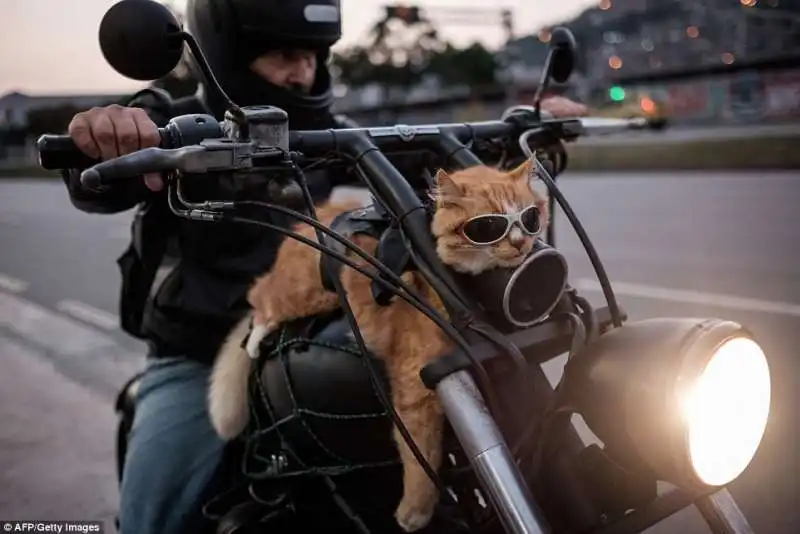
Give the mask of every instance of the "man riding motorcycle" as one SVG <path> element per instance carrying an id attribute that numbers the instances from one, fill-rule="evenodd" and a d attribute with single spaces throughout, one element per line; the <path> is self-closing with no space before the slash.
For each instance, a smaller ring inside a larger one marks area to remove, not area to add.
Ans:
<path id="1" fill-rule="evenodd" d="M 163 181 L 157 174 L 130 184 L 97 191 L 85 190 L 80 184 L 75 169 L 63 174 L 72 203 L 80 210 L 93 213 L 117 213 L 139 205 L 132 226 L 132 243 L 118 261 L 122 273 L 121 316 L 123 330 L 149 343 L 147 365 L 138 390 L 135 416 L 128 441 L 121 487 L 120 534 L 175 534 L 203 530 L 201 507 L 222 468 L 224 444 L 211 427 L 206 406 L 207 384 L 213 359 L 226 334 L 248 309 L 245 294 L 253 278 L 270 267 L 281 237 L 258 228 L 181 220 L 169 213 Z M 288 112 L 291 129 L 322 129 L 348 126 L 330 112 L 333 101 L 331 78 L 326 64 L 330 48 L 341 36 L 339 0 L 188 0 L 186 29 L 197 39 L 223 89 L 238 105 L 275 105 Z M 205 92 L 201 73 L 195 70 L 201 82 L 197 95 L 175 100 L 159 89 L 146 89 L 134 95 L 126 108 L 114 105 L 78 113 L 69 125 L 69 134 L 80 149 L 92 157 L 106 159 L 159 144 L 158 128 L 175 116 L 190 113 L 209 113 L 222 120 L 225 106 L 212 92 Z M 202 198 L 265 198 L 266 179 L 256 176 L 246 177 L 199 179 L 187 188 L 187 196 Z M 324 200 L 338 181 L 325 170 L 306 173 L 310 188 L 316 201 Z M 584 106 L 558 97 L 546 100 L 542 106 L 558 117 L 586 114 Z M 274 223 L 288 225 L 292 221 L 272 219 Z"/>

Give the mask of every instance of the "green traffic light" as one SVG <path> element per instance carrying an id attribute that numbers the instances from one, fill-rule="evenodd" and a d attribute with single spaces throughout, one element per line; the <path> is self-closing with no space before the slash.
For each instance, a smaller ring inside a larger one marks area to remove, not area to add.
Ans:
<path id="1" fill-rule="evenodd" d="M 624 100 L 625 96 L 625 91 L 622 87 L 618 86 L 614 86 L 609 89 L 609 97 L 614 101 L 620 101 Z"/>

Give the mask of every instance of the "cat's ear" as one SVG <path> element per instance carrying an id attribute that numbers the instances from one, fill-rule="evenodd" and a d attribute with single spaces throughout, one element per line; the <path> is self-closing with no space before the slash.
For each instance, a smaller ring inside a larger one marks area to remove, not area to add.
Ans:
<path id="1" fill-rule="evenodd" d="M 463 190 L 452 178 L 447 172 L 442 169 L 438 169 L 435 179 L 436 183 L 434 196 L 438 206 L 441 206 L 450 203 L 463 196 Z"/>
<path id="2" fill-rule="evenodd" d="M 536 178 L 536 175 L 534 169 L 534 162 L 533 157 L 530 157 L 517 167 L 509 172 L 508 175 L 512 180 L 532 180 Z"/>
<path id="3" fill-rule="evenodd" d="M 509 172 L 511 179 L 515 181 L 520 180 L 527 183 L 529 190 L 542 198 L 546 198 L 549 194 L 546 186 L 541 180 L 535 168 L 535 163 L 533 157 L 530 157 L 516 168 Z"/>

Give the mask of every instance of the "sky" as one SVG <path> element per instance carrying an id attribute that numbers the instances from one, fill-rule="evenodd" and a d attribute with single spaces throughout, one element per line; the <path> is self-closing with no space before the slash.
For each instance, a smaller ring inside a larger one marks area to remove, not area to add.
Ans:
<path id="1" fill-rule="evenodd" d="M 97 32 L 102 15 L 118 0 L 0 0 L 0 95 L 15 90 L 31 94 L 93 94 L 126 92 L 142 87 L 142 83 L 122 77 L 109 67 L 103 58 L 98 43 Z M 517 33 L 524 35 L 545 26 L 569 19 L 598 0 L 417 0 L 412 3 L 427 8 L 447 7 L 454 9 L 467 7 L 486 9 L 507 7 L 514 9 Z M 381 6 L 393 2 L 377 0 L 341 0 L 343 15 L 343 37 L 336 48 L 356 44 L 366 36 L 370 27 L 381 14 Z M 461 46 L 477 40 L 489 46 L 497 46 L 502 40 L 498 14 L 496 28 L 439 24 L 441 35 Z M 172 0 L 178 9 L 182 8 L 187 0 Z"/>

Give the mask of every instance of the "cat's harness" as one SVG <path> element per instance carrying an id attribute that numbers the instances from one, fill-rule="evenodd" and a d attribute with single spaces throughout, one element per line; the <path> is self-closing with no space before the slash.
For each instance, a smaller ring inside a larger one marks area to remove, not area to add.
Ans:
<path id="1" fill-rule="evenodd" d="M 397 276 L 416 269 L 404 242 L 401 230 L 394 222 L 391 216 L 377 203 L 368 206 L 348 211 L 336 216 L 329 228 L 351 241 L 355 235 L 367 235 L 379 241 L 375 254 L 375 258 Z M 388 306 L 395 292 L 372 279 L 371 288 L 374 300 L 381 306 Z M 329 291 L 335 291 L 335 287 L 323 262 L 326 261 L 326 254 L 322 253 L 320 260 L 320 270 L 323 287 Z M 325 235 L 325 245 L 343 255 L 347 255 L 348 251 L 345 245 Z M 343 263 L 328 255 L 328 267 L 333 270 L 333 275 L 340 279 Z M 374 274 L 390 283 L 380 272 Z"/>

